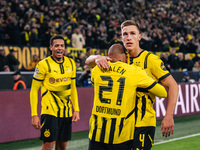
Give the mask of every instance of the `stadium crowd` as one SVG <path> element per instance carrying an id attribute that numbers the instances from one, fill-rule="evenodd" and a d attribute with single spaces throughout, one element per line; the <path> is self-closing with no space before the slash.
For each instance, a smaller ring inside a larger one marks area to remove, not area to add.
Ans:
<path id="1" fill-rule="evenodd" d="M 125 19 L 138 19 L 141 26 L 142 38 L 140 42 L 141 48 L 154 52 L 170 52 L 171 48 L 175 49 L 176 53 L 182 53 L 179 55 L 183 55 L 184 63 L 171 67 L 174 63 L 173 59 L 182 59 L 177 56 L 175 57 L 167 56 L 168 54 L 161 56 L 166 65 L 171 71 L 175 70 L 175 71 L 186 68 L 188 71 L 192 71 L 194 66 L 199 66 L 198 69 L 200 68 L 200 59 L 197 55 L 190 61 L 194 61 L 188 70 L 186 66 L 188 60 L 185 59 L 188 53 L 200 53 L 200 0 L 137 0 L 133 1 L 127 0 L 120 1 L 116 0 L 88 0 L 84 1 L 74 0 L 25 0 L 0 0 L 0 45 L 37 46 L 44 46 L 48 47 L 50 37 L 57 34 L 61 34 L 64 36 L 67 46 L 78 48 L 86 48 L 90 47 L 98 49 L 107 49 L 112 44 L 120 42 L 120 25 Z M 75 41 L 80 38 L 79 42 Z M 183 67 L 179 65 L 185 65 Z"/>
<path id="2" fill-rule="evenodd" d="M 149 1 L 141 0 L 132 1 L 128 0 L 121 1 L 115 0 L 94 0 L 80 1 L 66 0 L 68 1 L 60 0 L 0 0 L 0 44 L 19 45 L 48 46 L 49 39 L 52 35 L 59 34 L 64 34 L 68 46 L 72 46 L 71 38 L 73 33 L 78 27 L 86 42 L 84 47 L 90 47 L 103 49 L 108 48 L 108 45 L 118 41 L 120 36 L 120 24 L 126 19 L 132 19 L 133 17 L 140 21 L 143 37 L 141 43 L 144 49 L 148 49 L 150 51 L 169 51 L 169 47 L 175 47 L 180 51 L 184 53 L 193 52 L 200 52 L 199 39 L 200 41 L 200 2 L 197 0 L 147 0 Z"/>

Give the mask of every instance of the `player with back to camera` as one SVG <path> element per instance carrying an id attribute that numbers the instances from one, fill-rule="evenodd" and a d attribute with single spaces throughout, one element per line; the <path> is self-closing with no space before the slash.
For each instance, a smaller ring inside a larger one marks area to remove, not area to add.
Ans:
<path id="1" fill-rule="evenodd" d="M 130 57 L 128 60 L 128 63 L 137 65 L 145 70 L 155 81 L 160 82 L 168 89 L 168 101 L 166 113 L 164 118 L 162 121 L 160 130 L 162 130 L 162 135 L 166 137 L 170 136 L 174 131 L 174 121 L 173 119 L 174 111 L 178 95 L 178 86 L 176 82 L 169 72 L 165 67 L 163 62 L 155 55 L 147 51 L 140 48 L 139 43 L 141 39 L 142 35 L 140 32 L 140 27 L 138 23 L 134 20 L 125 20 L 121 25 L 121 39 L 124 45 L 127 50 Z M 139 149 L 148 150 L 153 146 L 154 137 L 155 133 L 156 121 L 156 114 L 154 108 L 153 110 L 153 105 L 155 101 L 155 95 L 145 92 L 139 91 L 137 92 L 136 107 L 136 124 L 133 148 L 135 150 Z M 107 60 L 111 60 L 109 57 L 97 55 L 92 55 L 85 61 L 89 66 L 93 67 L 97 64 L 101 68 L 108 68 L 110 67 Z"/>
<path id="2" fill-rule="evenodd" d="M 50 38 L 50 50 L 52 51 L 52 55 L 42 60 L 37 64 L 33 78 L 32 83 L 30 95 L 31 112 L 32 120 L 32 124 L 35 129 L 40 129 L 41 133 L 40 138 L 43 142 L 42 146 L 42 150 L 52 150 L 55 143 L 55 150 L 65 150 L 67 146 L 67 141 L 71 139 L 72 127 L 72 121 L 76 122 L 80 119 L 79 115 L 79 111 L 78 98 L 75 80 L 76 76 L 76 68 L 74 60 L 63 55 L 65 50 L 65 45 L 63 37 L 61 35 L 57 35 Z M 41 95 L 42 99 L 41 104 L 41 123 L 37 113 L 38 91 L 41 86 Z M 74 109 L 73 115 L 72 113 L 72 104 Z"/>
<path id="3" fill-rule="evenodd" d="M 159 97 L 166 97 L 167 93 L 164 87 L 157 83 L 151 78 L 150 78 L 146 72 L 139 67 L 134 65 L 130 65 L 126 63 L 126 56 L 124 48 L 121 44 L 115 44 L 110 47 L 108 52 L 108 56 L 113 60 L 109 62 L 110 68 L 106 69 L 101 69 L 97 66 L 93 68 L 91 76 L 91 80 L 94 86 L 94 103 L 90 120 L 89 143 L 89 150 L 131 150 L 134 135 L 135 117 L 136 89 L 139 88 L 147 92 L 154 94 Z"/>

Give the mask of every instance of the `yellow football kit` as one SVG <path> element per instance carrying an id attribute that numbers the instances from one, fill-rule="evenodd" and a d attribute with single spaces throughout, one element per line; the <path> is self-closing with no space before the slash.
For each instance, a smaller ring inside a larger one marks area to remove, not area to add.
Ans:
<path id="1" fill-rule="evenodd" d="M 133 65 L 129 65 L 122 62 L 119 61 L 115 62 L 109 62 L 111 68 L 102 70 L 97 66 L 93 68 L 91 76 L 91 80 L 94 86 L 94 101 L 91 118 L 90 119 L 90 124 L 89 139 L 93 141 L 112 144 L 116 144 L 125 142 L 133 139 L 134 134 L 135 118 L 134 111 L 135 113 L 135 108 L 136 88 L 139 87 L 143 89 L 143 90 L 147 90 L 155 88 L 156 91 L 159 90 L 164 93 L 166 92 L 164 88 L 160 85 L 158 86 L 154 80 L 148 76 L 146 72 L 139 67 Z"/>
<path id="2" fill-rule="evenodd" d="M 45 114 L 50 115 L 57 117 L 63 118 L 64 117 L 71 117 L 72 115 L 72 104 L 73 106 L 75 111 L 79 111 L 78 99 L 75 80 L 76 76 L 76 68 L 74 60 L 70 58 L 64 56 L 63 61 L 59 62 L 60 61 L 55 61 L 52 56 L 49 56 L 37 64 L 33 78 L 30 96 L 31 110 L 31 114 L 32 116 L 37 115 L 38 92 L 38 90 L 41 86 L 41 92 L 42 100 L 41 105 L 42 107 L 41 114 Z"/>
<path id="3" fill-rule="evenodd" d="M 140 89 L 137 89 L 137 91 L 136 106 L 136 127 L 145 127 L 152 126 L 156 127 L 156 116 L 154 108 L 153 110 L 153 105 L 155 101 L 155 95 L 151 94 L 152 93 L 140 92 L 144 90 Z M 130 57 L 130 64 L 134 64 L 144 69 L 149 75 L 151 77 L 157 82 L 159 82 L 170 75 L 169 71 L 165 68 L 164 64 L 159 57 L 147 51 L 143 51 L 136 57 Z"/>

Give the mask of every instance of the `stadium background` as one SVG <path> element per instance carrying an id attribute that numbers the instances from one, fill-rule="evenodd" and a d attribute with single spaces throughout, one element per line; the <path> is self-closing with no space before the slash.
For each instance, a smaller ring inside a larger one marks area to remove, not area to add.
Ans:
<path id="1" fill-rule="evenodd" d="M 31 123 L 29 100 L 29 90 L 21 91 L 10 91 L 10 85 L 12 85 L 11 73 L 4 74 L 6 73 L 0 74 L 1 83 L 0 86 L 5 88 L 0 88 L 0 105 L 1 115 L 0 130 L 1 140 L 0 149 L 19 149 L 29 149 L 33 145 L 37 147 L 32 149 L 40 148 L 41 143 L 37 138 L 39 133 L 32 128 Z M 179 84 L 179 86 L 183 87 L 182 93 L 179 93 L 177 111 L 181 111 L 181 115 L 177 118 L 175 118 L 175 134 L 167 139 L 175 139 L 200 133 L 200 115 L 195 115 L 200 113 L 199 106 L 200 108 L 200 85 L 196 83 L 194 84 Z M 149 0 L 148 5 L 151 3 L 153 4 L 147 8 L 153 8 L 146 11 L 144 9 L 143 3 L 148 1 L 139 0 L 133 1 L 126 0 L 122 2 L 112 0 L 106 2 L 103 0 L 100 4 L 106 9 L 109 18 L 107 23 L 111 24 L 108 29 L 109 34 L 115 32 L 119 33 L 112 22 L 116 21 L 121 22 L 124 18 L 129 18 L 128 14 L 130 14 L 143 22 L 145 18 L 141 12 L 144 12 L 151 15 L 153 21 L 146 25 L 153 26 L 155 20 L 159 21 L 161 16 L 159 6 L 165 9 L 167 8 L 162 6 L 167 2 L 154 0 Z M 199 42 L 199 19 L 199 11 L 200 7 L 198 0 L 191 0 L 193 1 L 184 0 L 178 1 L 176 0 L 167 1 L 168 5 L 171 10 L 167 10 L 167 12 L 171 12 L 171 28 L 167 31 L 174 33 L 177 37 L 180 23 L 185 24 L 184 31 L 186 34 L 184 38 L 190 40 L 193 35 L 194 37 L 192 45 Z M 42 59 L 49 55 L 48 44 L 48 40 L 45 38 L 46 42 L 41 42 L 42 40 L 37 44 L 31 46 L 27 45 L 22 45 L 17 39 L 16 33 L 17 29 L 12 26 L 8 26 L 13 28 L 6 29 L 10 38 L 8 39 L 2 39 L 1 35 L 0 45 L 4 47 L 7 55 L 9 53 L 9 49 L 17 50 L 16 57 L 20 62 L 19 69 L 26 72 L 26 68 L 30 61 L 32 54 L 36 53 Z M 81 105 L 83 112 L 88 115 L 81 116 L 82 121 L 85 121 L 84 126 L 80 125 L 82 122 L 74 124 L 74 130 L 73 139 L 71 143 L 69 143 L 69 148 L 77 145 L 76 150 L 86 149 L 88 141 L 87 139 L 88 117 L 90 113 L 89 109 L 84 109 L 85 102 L 89 108 L 93 104 L 86 102 L 84 97 L 88 97 L 87 93 L 92 94 L 91 88 L 77 88 L 81 98 Z M 166 149 L 177 150 L 186 148 L 188 149 L 199 150 L 200 146 L 194 143 L 194 141 L 200 141 L 200 136 L 196 135 L 197 139 L 193 139 L 184 146 L 185 141 L 173 144 L 165 143 Z M 107 51 L 104 46 L 111 44 L 110 41 L 105 41 L 102 35 L 101 38 L 97 43 L 94 43 L 93 52 L 98 48 L 100 51 L 101 55 L 107 55 Z M 14 16 L 9 9 L 3 9 L 6 1 L 2 0 L 0 7 L 1 21 L 0 25 L 5 24 L 2 19 L 6 17 L 1 15 L 9 13 L 7 23 L 11 22 Z M 19 2 L 26 6 L 27 12 L 32 6 L 27 7 L 27 3 L 36 2 L 38 1 L 7 0 L 8 7 L 13 7 L 15 2 L 17 6 Z M 72 53 L 74 59 L 78 53 L 86 53 L 86 48 L 80 49 L 73 48 L 68 45 L 68 51 Z M 72 13 L 70 17 L 69 13 L 66 22 L 76 21 L 74 22 L 82 22 L 78 13 Z M 46 3 L 54 6 L 60 6 L 66 1 L 54 1 L 42 0 L 41 5 Z M 148 47 L 149 42 L 148 42 L 143 39 L 143 46 L 150 49 L 159 56 L 165 51 L 152 49 L 153 47 Z M 162 137 L 159 128 L 160 121 L 158 121 L 158 126 L 156 132 L 156 142 L 165 141 L 166 139 Z M 154 31 L 164 36 L 165 31 L 157 32 L 153 27 L 147 31 L 143 28 L 142 30 L 150 34 Z M 99 2 L 97 1 L 85 1 L 81 4 L 90 3 L 91 9 L 96 9 L 95 3 Z M 81 5 L 80 1 L 74 1 L 68 0 L 67 4 L 75 4 L 75 8 L 77 8 L 79 3 Z M 178 72 L 172 75 L 176 78 L 177 82 L 182 78 L 182 74 Z M 162 113 L 162 102 L 166 103 L 166 100 L 157 100 L 159 103 L 159 112 Z M 35 140 L 26 141 L 18 144 L 14 141 L 22 140 L 36 138 Z M 22 72 L 29 80 L 32 73 L 31 71 L 27 74 Z M 177 42 L 173 42 L 178 52 L 180 47 L 180 46 Z M 194 50 L 188 51 L 191 58 L 195 55 Z M 98 24 L 98 20 L 90 21 L 94 26 Z M 112 10 L 111 6 L 116 3 L 118 2 L 118 5 Z M 164 150 L 164 148 L 160 148 L 155 145 L 155 150 Z M 195 78 L 194 73 L 190 71 L 190 75 Z M 121 7 L 118 12 L 116 12 L 117 6 Z M 134 10 L 130 7 L 135 3 Z M 181 23 L 181 17 L 186 20 Z M 1 27 L 0 34 L 4 32 Z M 176 146 L 178 145 L 183 145 L 182 148 Z M 173 146 L 167 148 L 167 146 L 172 144 Z M 24 148 L 21 145 L 28 145 Z M 124 13 L 124 17 L 120 12 L 120 11 Z M 104 43 L 99 46 L 98 43 Z M 185 115 L 188 117 L 179 117 Z M 98 18 L 99 14 L 95 14 Z M 165 52 L 169 53 L 169 49 Z M 80 126 L 84 128 L 80 130 Z M 30 135 L 27 137 L 23 137 L 26 135 Z M 86 132 L 77 132 L 79 131 L 84 131 Z M 97 29 L 96 32 L 100 32 Z M 192 34 L 191 31 L 195 31 Z M 27 113 L 23 112 L 26 110 Z"/>

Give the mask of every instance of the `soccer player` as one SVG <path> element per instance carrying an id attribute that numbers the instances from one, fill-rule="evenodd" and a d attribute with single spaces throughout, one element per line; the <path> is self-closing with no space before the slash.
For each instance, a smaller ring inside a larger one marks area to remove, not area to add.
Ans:
<path id="1" fill-rule="evenodd" d="M 91 80 L 94 86 L 94 103 L 90 120 L 89 143 L 89 150 L 130 150 L 133 142 L 135 121 L 135 105 L 137 101 L 136 96 L 136 88 L 140 88 L 141 90 L 148 91 L 159 97 L 166 97 L 167 93 L 164 87 L 156 83 L 153 79 L 149 77 L 147 73 L 139 67 L 134 65 L 130 65 L 126 63 L 126 56 L 124 48 L 121 44 L 115 44 L 110 47 L 108 53 L 108 57 L 112 58 L 112 62 L 108 62 L 111 68 L 105 69 L 101 69 L 97 66 L 93 68 L 91 76 Z"/>
<path id="2" fill-rule="evenodd" d="M 134 64 L 144 69 L 155 81 L 160 82 L 168 89 L 168 103 L 166 113 L 164 118 L 162 121 L 160 130 L 162 130 L 162 135 L 166 137 L 170 136 L 174 131 L 174 123 L 173 116 L 178 94 L 178 86 L 176 82 L 165 67 L 163 62 L 155 55 L 145 50 L 141 49 L 139 45 L 139 40 L 140 42 L 142 36 L 140 32 L 140 26 L 136 21 L 132 20 L 126 20 L 121 25 L 121 39 L 124 45 L 127 50 L 130 57 L 127 61 L 131 64 Z M 155 95 L 139 91 L 137 92 L 136 111 L 136 124 L 134 140 L 134 150 L 138 149 L 149 150 L 153 145 L 155 131 L 156 123 L 156 116 L 155 111 L 152 107 L 155 101 Z M 96 64 L 101 68 L 101 67 L 105 68 L 109 68 L 109 63 L 108 65 L 107 60 L 111 60 L 109 57 L 97 55 L 92 55 L 86 60 L 86 64 L 92 67 Z"/>
<path id="3" fill-rule="evenodd" d="M 42 60 L 37 64 L 33 78 L 32 83 L 30 95 L 30 99 L 32 120 L 32 124 L 35 129 L 40 129 L 41 133 L 40 138 L 43 142 L 42 147 L 43 150 L 49 150 L 53 148 L 55 143 L 55 150 L 65 150 L 67 145 L 67 141 L 71 139 L 72 127 L 72 121 L 76 123 L 79 119 L 79 109 L 77 92 L 75 80 L 76 74 L 76 69 L 74 60 L 65 56 L 63 56 L 65 48 L 64 38 L 60 35 L 57 35 L 50 38 L 50 50 L 52 51 L 52 55 Z M 41 105 L 41 123 L 38 116 L 37 111 L 38 95 L 38 91 L 41 86 L 41 94 L 42 98 Z M 72 104 L 74 109 L 74 113 L 72 115 Z"/>

